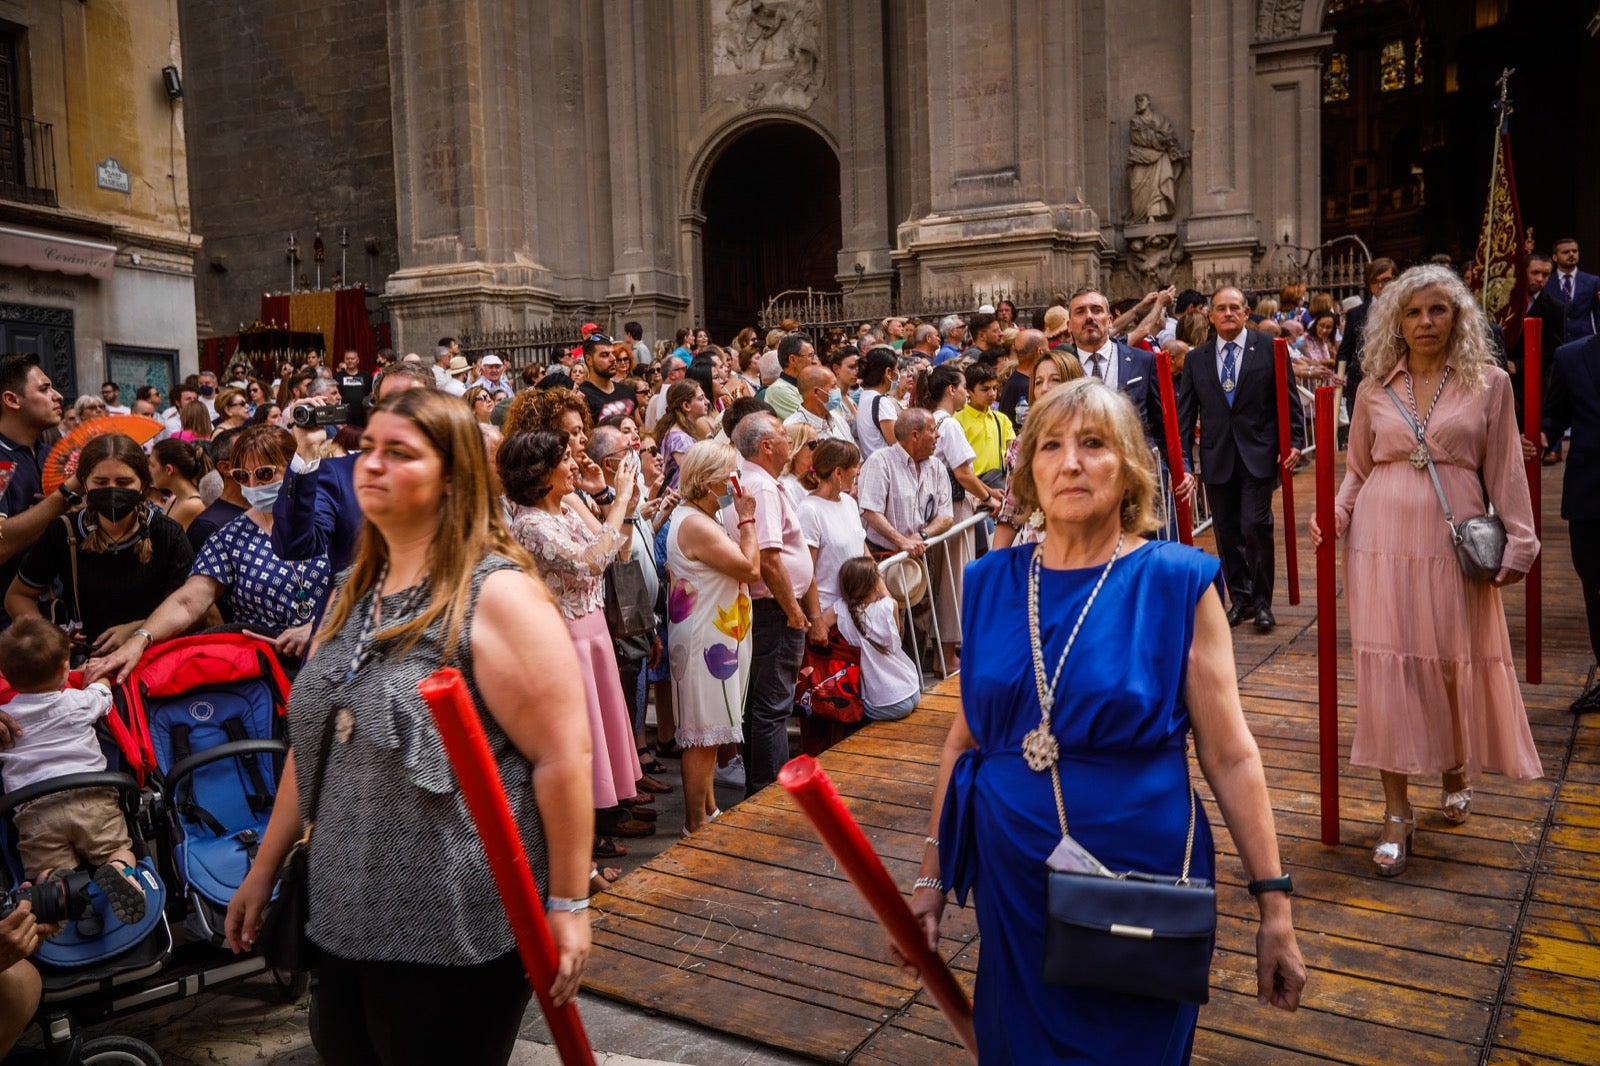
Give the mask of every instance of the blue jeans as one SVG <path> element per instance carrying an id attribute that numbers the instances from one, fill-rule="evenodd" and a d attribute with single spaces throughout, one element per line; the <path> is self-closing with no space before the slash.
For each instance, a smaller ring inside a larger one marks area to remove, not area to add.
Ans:
<path id="1" fill-rule="evenodd" d="M 875 706 L 863 701 L 864 715 L 865 719 L 873 721 L 889 721 L 901 719 L 909 715 L 918 705 L 921 693 L 914 693 L 903 700 L 887 706 Z"/>
<path id="2" fill-rule="evenodd" d="M 743 727 L 747 798 L 775 781 L 778 772 L 789 759 L 787 721 L 793 710 L 796 683 L 804 652 L 806 630 L 791 628 L 781 607 L 770 596 L 754 599 L 752 607 L 752 653 L 749 679 L 745 698 Z"/>

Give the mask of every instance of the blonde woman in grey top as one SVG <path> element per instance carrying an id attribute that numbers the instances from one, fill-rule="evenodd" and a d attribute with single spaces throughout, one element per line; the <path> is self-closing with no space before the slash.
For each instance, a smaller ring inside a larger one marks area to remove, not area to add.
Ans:
<path id="1" fill-rule="evenodd" d="M 588 720 L 577 660 L 558 610 L 503 524 L 479 431 L 466 405 L 433 390 L 410 390 L 380 404 L 367 425 L 353 483 L 366 520 L 352 569 L 345 574 L 289 702 L 291 752 L 255 863 L 229 906 L 226 932 L 233 950 L 250 950 L 282 858 L 313 821 L 308 937 L 322 952 L 311 1018 L 313 1041 L 324 1063 L 505 1063 L 510 1056 L 531 992 L 480 844 L 417 681 L 444 665 L 464 673 L 546 907 L 558 954 L 558 977 L 549 991 L 559 1005 L 575 996 L 590 946 L 586 906 L 593 827 Z M 317 810 L 311 809 L 324 735 L 330 737 Z"/>

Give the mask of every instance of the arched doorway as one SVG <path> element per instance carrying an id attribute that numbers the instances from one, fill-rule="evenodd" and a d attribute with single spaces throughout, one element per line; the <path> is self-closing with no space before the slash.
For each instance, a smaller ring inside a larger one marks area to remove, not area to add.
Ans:
<path id="1" fill-rule="evenodd" d="M 708 173 L 701 200 L 704 303 L 700 319 L 717 343 L 726 343 L 740 328 L 756 325 L 764 300 L 782 290 L 799 288 L 836 289 L 837 256 L 842 247 L 839 160 L 829 145 L 815 132 L 797 123 L 779 122 L 750 129 L 727 146 Z"/>

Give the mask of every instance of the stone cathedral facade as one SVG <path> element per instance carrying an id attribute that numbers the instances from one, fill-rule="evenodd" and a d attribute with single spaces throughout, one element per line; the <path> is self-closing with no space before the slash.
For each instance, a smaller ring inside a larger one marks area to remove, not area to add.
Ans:
<path id="1" fill-rule="evenodd" d="M 803 285 L 902 300 L 971 288 L 1060 289 L 1095 279 L 1129 292 L 1159 277 L 1180 280 L 1249 271 L 1284 248 L 1319 244 L 1319 133 L 1322 0 L 420 0 L 279 0 L 180 0 L 188 64 L 188 115 L 196 225 L 206 241 L 197 288 L 202 317 L 223 324 L 250 318 L 260 291 L 284 288 L 284 235 L 308 236 L 314 212 L 328 234 L 347 226 L 354 243 L 349 275 L 382 294 L 402 350 L 421 350 L 439 335 L 531 326 L 584 314 L 641 320 L 652 337 L 692 322 L 753 321 L 761 297 Z"/>

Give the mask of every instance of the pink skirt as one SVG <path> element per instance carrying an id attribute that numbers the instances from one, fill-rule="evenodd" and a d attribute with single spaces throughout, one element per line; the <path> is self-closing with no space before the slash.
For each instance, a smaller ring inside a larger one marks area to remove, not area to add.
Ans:
<path id="1" fill-rule="evenodd" d="M 583 677 L 592 737 L 594 806 L 598 809 L 614 807 L 619 801 L 636 796 L 636 784 L 642 774 L 632 728 L 632 719 L 622 691 L 611 638 L 602 611 L 595 610 L 577 619 L 565 619 L 580 663 L 579 670 Z"/>

